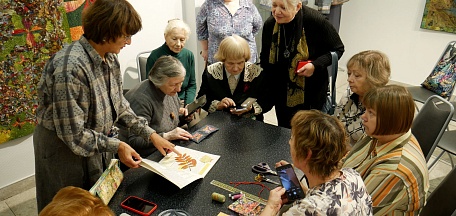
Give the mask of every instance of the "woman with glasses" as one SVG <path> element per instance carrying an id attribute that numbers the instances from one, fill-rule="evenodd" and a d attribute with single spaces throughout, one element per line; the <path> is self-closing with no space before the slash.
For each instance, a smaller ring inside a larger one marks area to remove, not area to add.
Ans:
<path id="1" fill-rule="evenodd" d="M 186 76 L 186 72 L 184 67 L 180 61 L 176 58 L 171 56 L 161 56 L 155 63 L 150 71 L 148 78 L 127 92 L 125 96 L 134 112 L 139 116 L 144 117 L 147 121 L 149 126 L 153 128 L 159 135 L 168 140 L 175 140 L 180 139 L 187 140 L 193 136 L 190 133 L 179 127 L 187 122 L 185 118 L 188 112 L 186 108 L 181 108 L 178 94 L 181 90 Z M 142 157 L 146 157 L 157 150 L 153 144 L 148 140 L 142 137 L 129 132 L 128 128 L 120 127 L 119 139 L 125 141 L 131 145 Z M 193 117 L 188 117 L 189 121 Z"/>
<path id="2" fill-rule="evenodd" d="M 33 138 L 35 157 L 36 198 L 39 212 L 50 202 L 59 189 L 69 186 L 74 186 L 89 190 L 99 178 L 115 152 L 119 155 L 121 162 L 132 168 L 138 167 L 141 160 L 140 155 L 126 143 L 116 139 L 116 131 L 113 126 L 116 122 L 130 129 L 131 132 L 151 141 L 164 156 L 167 150 L 176 151 L 173 144 L 159 136 L 154 130 L 147 125 L 146 119 L 136 116 L 123 96 L 122 91 L 122 80 L 119 62 L 116 56 L 122 48 L 131 43 L 131 36 L 137 33 L 142 27 L 141 20 L 138 14 L 129 2 L 125 0 L 98 0 L 83 11 L 82 18 L 82 25 L 85 33 L 80 39 L 65 47 L 54 55 L 47 63 L 37 86 L 38 96 L 38 106 L 36 110 L 37 122 Z"/>

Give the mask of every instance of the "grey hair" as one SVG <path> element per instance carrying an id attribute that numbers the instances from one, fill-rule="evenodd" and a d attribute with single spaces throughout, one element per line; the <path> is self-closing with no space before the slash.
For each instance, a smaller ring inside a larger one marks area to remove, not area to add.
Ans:
<path id="1" fill-rule="evenodd" d="M 179 19 L 171 19 L 173 20 L 169 20 L 167 25 L 165 28 L 164 34 L 165 36 L 171 31 L 176 28 L 184 30 L 186 37 L 186 39 L 188 39 L 190 35 L 191 31 L 189 26 L 186 23 Z"/>
<path id="2" fill-rule="evenodd" d="M 180 77 L 185 77 L 186 73 L 186 71 L 184 67 L 180 61 L 176 58 L 168 55 L 166 56 L 162 56 L 159 58 L 157 60 L 150 71 L 148 79 L 156 86 L 159 87 L 166 83 L 169 78 Z"/>
<path id="3" fill-rule="evenodd" d="M 285 5 L 285 7 L 288 11 L 291 8 L 296 8 L 299 3 L 303 4 L 302 3 L 302 0 L 282 0 Z"/>

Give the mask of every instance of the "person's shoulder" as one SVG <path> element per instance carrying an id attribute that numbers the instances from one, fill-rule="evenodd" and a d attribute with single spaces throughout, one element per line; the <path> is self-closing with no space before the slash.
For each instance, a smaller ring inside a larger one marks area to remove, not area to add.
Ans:
<path id="1" fill-rule="evenodd" d="M 182 54 L 188 57 L 189 56 L 192 58 L 194 58 L 194 56 L 193 52 L 186 48 L 183 48 L 181 51 Z"/>
<path id="2" fill-rule="evenodd" d="M 208 66 L 207 69 L 208 75 L 209 75 L 215 79 L 223 80 L 223 73 L 224 72 L 223 67 L 223 62 L 217 62 Z"/>
<path id="3" fill-rule="evenodd" d="M 146 79 L 148 80 L 144 80 L 135 86 L 126 93 L 125 93 L 124 97 L 130 102 L 131 102 L 137 99 L 140 99 L 140 101 L 145 98 L 148 98 L 152 96 L 151 91 L 153 86 L 150 80 Z"/>
<path id="4" fill-rule="evenodd" d="M 315 24 L 321 24 L 323 23 L 330 24 L 328 20 L 326 19 L 324 15 L 323 15 L 318 11 L 312 8 L 305 6 L 303 6 L 300 12 L 302 13 L 302 16 L 304 20 L 303 24 L 308 26 L 312 26 L 316 27 Z"/>
<path id="5" fill-rule="evenodd" d="M 257 77 L 260 76 L 261 72 L 262 72 L 262 68 L 258 65 L 250 62 L 246 62 L 245 65 L 245 70 L 244 81 L 251 82 Z"/>

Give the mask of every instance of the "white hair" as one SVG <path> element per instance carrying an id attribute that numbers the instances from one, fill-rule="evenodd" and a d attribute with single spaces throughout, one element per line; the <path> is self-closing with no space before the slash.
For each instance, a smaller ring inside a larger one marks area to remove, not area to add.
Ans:
<path id="1" fill-rule="evenodd" d="M 184 30 L 186 38 L 187 40 L 189 37 L 191 32 L 190 28 L 186 23 L 179 19 L 171 19 L 173 20 L 169 20 L 164 32 L 165 36 L 171 31 L 176 28 Z"/>

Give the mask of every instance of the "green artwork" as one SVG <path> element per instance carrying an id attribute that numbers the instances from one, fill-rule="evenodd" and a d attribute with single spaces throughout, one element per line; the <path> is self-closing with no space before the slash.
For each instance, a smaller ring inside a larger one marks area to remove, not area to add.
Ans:
<path id="1" fill-rule="evenodd" d="M 0 144 L 32 133 L 36 124 L 35 111 L 37 104 L 37 84 L 41 76 L 40 75 L 48 59 L 56 52 L 62 48 L 63 44 L 71 42 L 68 23 L 66 16 L 63 0 L 34 1 L 14 0 L 0 0 L 0 39 L 0 104 L 1 108 L 0 117 Z"/>
<path id="2" fill-rule="evenodd" d="M 456 33 L 456 0 L 426 0 L 426 3 L 421 24 L 421 28 L 439 31 L 443 31 L 451 33 Z"/>

